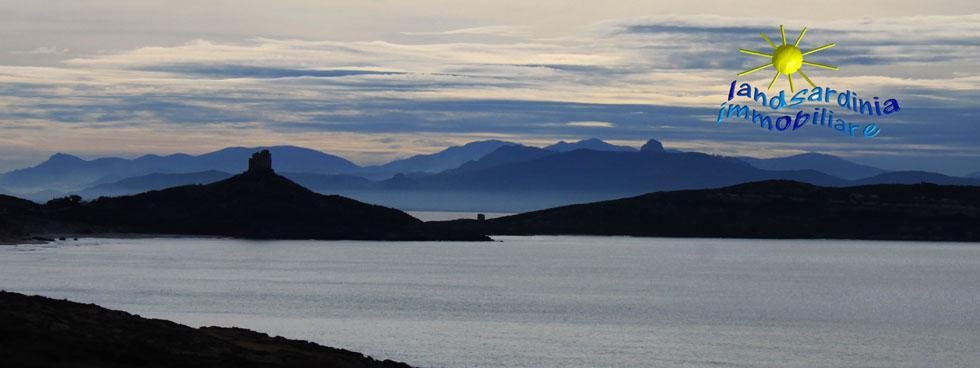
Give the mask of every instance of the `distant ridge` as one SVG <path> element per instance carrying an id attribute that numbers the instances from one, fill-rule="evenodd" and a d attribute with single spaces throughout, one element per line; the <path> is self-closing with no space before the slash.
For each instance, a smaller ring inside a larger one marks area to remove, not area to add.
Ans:
<path id="1" fill-rule="evenodd" d="M 894 184 L 916 184 L 927 183 L 943 185 L 957 185 L 980 186 L 980 180 L 967 178 L 956 177 L 935 173 L 920 171 L 894 171 L 880 174 L 853 182 L 853 185 L 866 185 L 883 183 Z"/>
<path id="2" fill-rule="evenodd" d="M 359 171 L 369 177 L 381 177 L 386 178 L 399 173 L 435 173 L 456 168 L 469 161 L 478 159 L 502 147 L 513 145 L 516 143 L 497 140 L 474 141 L 460 146 L 451 146 L 439 152 L 431 154 L 417 155 L 407 158 L 393 161 L 382 165 L 366 167 Z"/>
<path id="3" fill-rule="evenodd" d="M 607 143 L 597 138 L 590 138 L 571 143 L 561 141 L 555 144 L 545 147 L 543 149 L 559 152 L 567 152 L 582 149 L 587 149 L 597 151 L 628 152 L 633 152 L 637 150 L 633 147 L 623 146 L 619 146 Z"/>
<path id="4" fill-rule="evenodd" d="M 288 146 L 246 148 L 242 147 L 232 147 L 196 156 L 181 154 L 176 154 L 167 156 L 145 155 L 135 159 L 103 158 L 92 160 L 84 160 L 75 156 L 58 153 L 37 166 L 13 171 L 0 175 L 0 185 L 10 190 L 29 191 L 37 191 L 41 188 L 70 192 L 81 190 L 92 186 L 111 183 L 128 178 L 156 173 L 189 173 L 205 171 L 238 172 L 245 170 L 247 160 L 253 152 L 267 149 L 277 157 L 275 169 L 284 172 L 302 172 L 327 174 L 349 172 L 359 169 L 357 165 L 343 158 L 307 148 Z"/>
<path id="5" fill-rule="evenodd" d="M 884 173 L 885 170 L 870 166 L 858 164 L 835 156 L 816 153 L 805 153 L 793 156 L 759 159 L 761 158 L 741 157 L 739 158 L 755 167 L 768 170 L 795 170 L 808 169 L 818 171 L 845 179 L 852 180 L 861 179 Z"/>
<path id="6" fill-rule="evenodd" d="M 171 187 L 195 184 L 206 184 L 229 178 L 233 175 L 220 171 L 211 170 L 202 172 L 169 174 L 155 173 L 147 175 L 128 178 L 116 182 L 97 185 L 83 190 L 77 193 L 84 198 L 93 199 L 102 196 L 114 196 L 139 193 L 152 190 L 158 190 Z"/>

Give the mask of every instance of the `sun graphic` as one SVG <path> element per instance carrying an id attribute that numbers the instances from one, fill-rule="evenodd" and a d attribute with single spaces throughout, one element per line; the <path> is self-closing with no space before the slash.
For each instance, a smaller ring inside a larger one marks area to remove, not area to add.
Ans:
<path id="1" fill-rule="evenodd" d="M 777 47 L 764 33 L 759 33 L 773 48 L 772 54 L 769 54 L 753 50 L 741 49 L 739 51 L 747 54 L 771 58 L 771 62 L 739 73 L 738 76 L 743 76 L 772 66 L 777 71 L 769 85 L 768 89 L 770 89 L 781 74 L 788 76 L 791 92 L 795 92 L 792 74 L 798 73 L 813 87 L 817 87 L 804 72 L 800 69 L 804 65 L 839 71 L 838 67 L 806 61 L 804 60 L 804 56 L 818 52 L 835 46 L 835 43 L 830 43 L 808 51 L 802 51 L 798 46 L 807 31 L 806 27 L 803 28 L 795 43 L 791 45 L 787 43 L 786 34 L 782 24 L 779 28 L 782 38 L 782 44 Z"/>

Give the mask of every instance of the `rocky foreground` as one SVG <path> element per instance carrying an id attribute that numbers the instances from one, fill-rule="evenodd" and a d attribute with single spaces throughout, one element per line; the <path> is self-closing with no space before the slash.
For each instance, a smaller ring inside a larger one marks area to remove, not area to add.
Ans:
<path id="1" fill-rule="evenodd" d="M 321 346 L 310 342 L 286 339 L 238 328 L 206 327 L 196 329 L 164 320 L 150 319 L 93 305 L 0 291 L 0 367 L 242 367 L 293 367 L 410 368 L 406 364 L 388 360 L 379 361 L 355 352 Z"/>

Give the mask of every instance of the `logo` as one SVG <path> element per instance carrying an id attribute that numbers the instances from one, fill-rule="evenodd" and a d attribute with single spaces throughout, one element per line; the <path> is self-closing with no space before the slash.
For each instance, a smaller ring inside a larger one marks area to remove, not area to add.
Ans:
<path id="1" fill-rule="evenodd" d="M 739 84 L 737 79 L 731 82 L 727 95 L 727 101 L 722 103 L 716 120 L 717 124 L 737 122 L 740 117 L 746 122 L 774 132 L 793 132 L 812 126 L 830 128 L 846 137 L 876 138 L 882 131 L 877 122 L 877 118 L 899 112 L 901 108 L 896 98 L 885 99 L 874 96 L 870 99 L 860 97 L 857 91 L 816 85 L 803 70 L 803 66 L 839 71 L 838 67 L 805 60 L 806 56 L 834 47 L 837 43 L 830 43 L 804 52 L 799 46 L 807 31 L 805 26 L 793 44 L 788 44 L 784 27 L 779 25 L 782 44 L 776 45 L 763 33 L 759 34 L 772 48 L 772 54 L 739 48 L 740 53 L 769 58 L 771 62 L 738 73 L 739 78 L 770 67 L 776 71 L 764 92 L 746 82 Z M 788 113 L 773 117 L 768 114 L 767 110 L 781 112 L 786 108 L 797 108 L 805 103 L 815 105 L 811 111 L 801 109 L 794 114 Z M 871 121 L 846 120 L 845 115 L 833 110 L 834 102 L 839 107 L 859 114 L 862 119 L 866 117 Z M 786 76 L 790 89 L 790 96 L 783 89 L 776 93 L 771 90 L 781 74 Z M 803 78 L 811 87 L 797 91 L 793 79 L 794 73 Z M 743 97 L 759 105 L 761 109 L 731 102 L 738 97 Z"/>
<path id="2" fill-rule="evenodd" d="M 745 49 L 739 49 L 742 53 L 770 58 L 772 62 L 739 73 L 738 76 L 740 77 L 771 67 L 777 71 L 766 90 L 771 90 L 773 85 L 781 74 L 787 76 L 791 92 L 795 92 L 793 81 L 793 74 L 797 73 L 805 79 L 812 87 L 817 87 L 808 76 L 801 69 L 803 65 L 810 66 L 832 70 L 839 70 L 838 67 L 803 60 L 805 56 L 836 46 L 836 43 L 830 43 L 805 52 L 800 49 L 799 45 L 807 31 L 805 26 L 795 41 L 792 45 L 788 44 L 784 28 L 781 24 L 779 28 L 781 33 L 782 44 L 777 47 L 764 33 L 760 33 L 761 37 L 770 44 L 773 50 L 771 54 Z"/>

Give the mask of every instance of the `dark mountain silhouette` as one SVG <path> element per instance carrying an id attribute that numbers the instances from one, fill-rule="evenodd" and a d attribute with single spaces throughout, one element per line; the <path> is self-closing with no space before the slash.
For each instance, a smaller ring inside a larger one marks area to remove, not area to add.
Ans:
<path id="1" fill-rule="evenodd" d="M 185 185 L 198 184 L 206 184 L 229 178 L 233 174 L 211 170 L 202 172 L 171 174 L 165 174 L 157 173 L 129 178 L 115 182 L 106 184 L 102 184 L 87 188 L 77 193 L 84 198 L 96 198 L 102 196 L 115 196 L 133 194 Z"/>
<path id="2" fill-rule="evenodd" d="M 661 192 L 623 199 L 560 207 L 483 221 L 463 220 L 435 223 L 439 226 L 503 235 L 555 234 L 751 238 L 824 238 L 849 239 L 975 241 L 980 239 L 980 187 L 927 185 L 882 185 L 836 188 L 829 188 L 788 181 L 764 181 L 716 189 Z"/>
<path id="3" fill-rule="evenodd" d="M 178 154 L 166 156 L 146 155 L 131 160 L 119 158 L 103 158 L 92 160 L 85 160 L 66 154 L 56 154 L 46 161 L 34 167 L 12 171 L 0 176 L 0 185 L 12 190 L 23 192 L 30 192 L 48 189 L 70 192 L 101 184 L 107 184 L 128 178 L 156 173 L 188 173 L 205 171 L 240 172 L 246 168 L 245 163 L 251 153 L 263 149 L 269 149 L 277 158 L 275 169 L 285 172 L 298 172 L 328 174 L 356 171 L 358 166 L 342 158 L 310 149 L 291 146 L 249 148 L 233 147 L 197 156 Z"/>
<path id="4" fill-rule="evenodd" d="M 805 153 L 786 157 L 770 158 L 765 159 L 746 157 L 739 157 L 744 161 L 755 167 L 767 170 L 797 170 L 806 169 L 819 171 L 834 176 L 849 180 L 864 179 L 887 171 L 870 166 L 858 164 L 835 156 L 816 153 Z"/>
<path id="5" fill-rule="evenodd" d="M 396 160 L 383 165 L 366 167 L 359 172 L 364 176 L 379 178 L 386 178 L 398 173 L 434 173 L 456 168 L 469 161 L 478 159 L 499 148 L 515 144 L 510 142 L 495 140 L 471 142 L 461 146 L 453 146 L 434 154 L 417 155 L 404 159 Z"/>
<path id="6" fill-rule="evenodd" d="M 206 184 L 229 178 L 232 174 L 216 171 L 207 171 L 203 172 L 180 174 L 163 174 L 157 173 L 125 179 L 117 182 L 90 187 L 76 193 L 86 199 L 93 199 L 103 196 L 116 196 L 129 195 L 183 185 Z M 375 182 L 358 176 L 342 174 L 284 173 L 281 176 L 283 176 L 300 185 L 316 192 L 324 193 L 371 188 Z"/>
<path id="7" fill-rule="evenodd" d="M 661 142 L 654 139 L 649 139 L 640 149 L 641 152 L 664 152 L 665 150 Z"/>
<path id="8" fill-rule="evenodd" d="M 587 149 L 597 151 L 631 152 L 637 151 L 634 147 L 612 145 L 596 138 L 590 138 L 571 143 L 563 141 L 543 148 L 545 149 L 558 152 L 567 152 L 582 149 Z"/>
<path id="9" fill-rule="evenodd" d="M 0 195 L 0 245 L 8 241 L 27 238 L 29 234 L 27 226 L 28 223 L 38 223 L 39 219 L 30 214 L 39 207 L 36 203 L 26 200 L 6 195 Z"/>
<path id="10" fill-rule="evenodd" d="M 22 223 L 30 233 L 70 232 L 86 234 L 123 233 L 222 236 L 262 239 L 352 239 L 375 240 L 489 240 L 480 234 L 435 231 L 422 222 L 399 210 L 364 203 L 340 196 L 317 194 L 275 173 L 270 160 L 257 155 L 247 172 L 212 184 L 182 186 L 130 196 L 98 199 L 90 202 L 80 202 L 78 198 L 55 200 L 20 213 L 11 220 Z"/>
<path id="11" fill-rule="evenodd" d="M 144 318 L 124 312 L 111 310 L 94 305 L 0 291 L 0 367 L 103 367 L 110 368 L 133 367 L 226 367 L 231 368 L 290 367 L 383 368 L 410 368 L 406 364 L 388 360 L 379 361 L 355 352 L 322 346 L 307 341 L 291 340 L 239 328 L 210 327 L 194 328 L 163 320 Z"/>
<path id="12" fill-rule="evenodd" d="M 852 185 L 889 184 L 910 184 L 929 183 L 943 185 L 957 185 L 980 186 L 980 180 L 949 176 L 941 174 L 921 171 L 896 171 L 894 172 L 888 172 L 863 179 L 854 181 Z"/>

